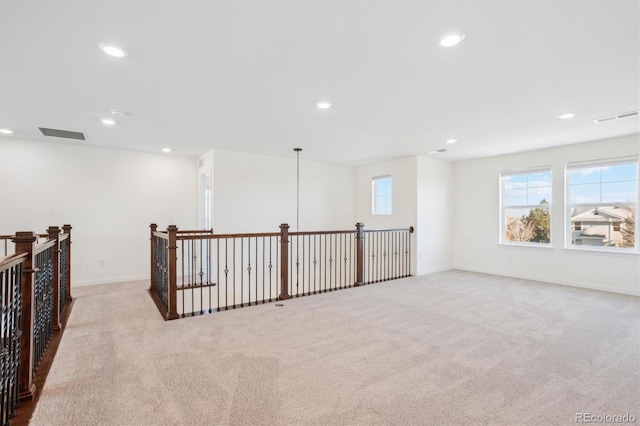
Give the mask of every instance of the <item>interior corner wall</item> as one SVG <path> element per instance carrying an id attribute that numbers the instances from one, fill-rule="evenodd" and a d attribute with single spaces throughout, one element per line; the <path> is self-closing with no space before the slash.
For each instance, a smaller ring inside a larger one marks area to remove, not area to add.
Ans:
<path id="1" fill-rule="evenodd" d="M 296 157 L 285 158 L 215 149 L 213 173 L 213 229 L 217 233 L 279 232 L 279 224 L 288 223 L 292 232 L 296 229 L 297 193 L 296 186 L 297 172 Z M 300 231 L 311 231 L 355 229 L 356 198 L 355 193 L 355 167 L 303 160 L 304 150 L 300 162 L 300 196 L 299 227 Z"/>
<path id="2" fill-rule="evenodd" d="M 581 251 L 564 248 L 564 184 L 566 163 L 636 155 L 640 152 L 640 135 L 636 135 L 503 156 L 454 163 L 454 201 L 455 205 L 454 222 L 454 268 L 522 278 L 622 293 L 640 295 L 640 256 L 633 254 L 625 254 Z M 532 168 L 538 166 L 551 166 L 553 177 L 553 200 L 551 210 L 552 248 L 499 245 L 499 176 L 502 171 Z"/>
<path id="3" fill-rule="evenodd" d="M 422 275 L 451 269 L 453 265 L 453 216 L 454 212 L 453 193 L 453 164 L 449 162 L 425 157 L 418 157 L 417 178 L 417 256 L 417 274 Z"/>
<path id="4" fill-rule="evenodd" d="M 155 222 L 162 229 L 172 222 L 183 228 L 193 228 L 196 224 L 196 213 L 193 207 L 197 202 L 197 160 L 192 158 L 114 150 L 70 144 L 37 142 L 0 137 L 0 234 L 12 234 L 18 231 L 44 232 L 51 225 L 72 224 L 72 285 L 98 284 L 149 278 L 149 224 Z"/>
<path id="5" fill-rule="evenodd" d="M 398 159 L 362 166 L 357 168 L 357 197 L 358 201 L 357 216 L 357 221 L 364 223 L 366 229 L 382 229 L 415 227 L 417 233 L 421 232 L 417 227 L 417 173 L 418 161 L 416 157 L 404 157 Z M 377 177 L 390 175 L 392 179 L 392 213 L 388 215 L 372 215 L 372 179 Z M 416 275 L 418 270 L 417 263 L 418 256 L 417 251 L 417 236 L 415 233 L 411 239 L 411 274 Z"/>

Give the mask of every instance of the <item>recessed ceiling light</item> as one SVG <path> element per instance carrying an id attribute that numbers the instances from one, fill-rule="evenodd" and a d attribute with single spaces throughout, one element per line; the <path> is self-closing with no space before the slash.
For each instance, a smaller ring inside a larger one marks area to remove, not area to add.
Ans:
<path id="1" fill-rule="evenodd" d="M 166 147 L 161 150 L 166 153 L 172 152 L 171 151 L 171 149 L 167 147 Z"/>
<path id="2" fill-rule="evenodd" d="M 452 144 L 457 142 L 457 139 L 449 139 L 447 140 L 446 141 L 447 144 Z"/>
<path id="3" fill-rule="evenodd" d="M 322 101 L 317 103 L 317 107 L 320 109 L 328 109 L 332 107 L 332 105 L 330 102 Z"/>
<path id="4" fill-rule="evenodd" d="M 128 52 L 123 48 L 116 45 L 105 43 L 100 43 L 99 48 L 105 53 L 111 56 L 118 58 L 122 58 L 128 56 Z"/>
<path id="5" fill-rule="evenodd" d="M 13 134 L 14 132 L 12 130 L 4 128 L 1 128 L 0 131 L 0 133 L 5 134 Z"/>
<path id="6" fill-rule="evenodd" d="M 576 114 L 577 113 L 569 112 L 568 113 L 564 113 L 560 115 L 557 116 L 557 118 L 562 119 L 569 119 L 575 116 Z"/>
<path id="7" fill-rule="evenodd" d="M 111 126 L 115 125 L 117 123 L 113 120 L 108 118 L 104 118 L 100 120 L 104 125 Z"/>
<path id="8" fill-rule="evenodd" d="M 458 44 L 465 38 L 465 34 L 461 32 L 457 31 L 451 31 L 453 32 L 448 32 L 442 35 L 440 38 L 439 44 L 443 47 L 450 47 L 454 46 Z"/>

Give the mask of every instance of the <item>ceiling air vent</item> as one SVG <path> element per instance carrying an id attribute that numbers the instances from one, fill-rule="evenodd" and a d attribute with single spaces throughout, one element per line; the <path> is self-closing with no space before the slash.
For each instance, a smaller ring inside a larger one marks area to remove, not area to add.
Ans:
<path id="1" fill-rule="evenodd" d="M 39 129 L 43 135 L 47 136 L 63 138 L 78 140 L 86 140 L 84 134 L 80 132 L 69 131 L 56 129 L 52 129 L 39 127 Z"/>
<path id="2" fill-rule="evenodd" d="M 612 121 L 625 118 L 636 116 L 640 115 L 640 111 L 629 111 L 631 112 L 627 112 L 616 115 L 594 119 L 593 121 L 598 124 L 603 122 Z"/>

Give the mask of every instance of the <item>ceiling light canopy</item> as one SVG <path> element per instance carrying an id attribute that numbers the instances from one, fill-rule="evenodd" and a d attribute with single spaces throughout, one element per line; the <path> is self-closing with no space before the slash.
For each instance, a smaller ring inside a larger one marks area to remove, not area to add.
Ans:
<path id="1" fill-rule="evenodd" d="M 112 126 L 116 124 L 117 123 L 113 120 L 109 118 L 105 118 L 101 119 L 101 121 L 104 125 L 108 126 Z"/>
<path id="2" fill-rule="evenodd" d="M 557 118 L 565 120 L 568 119 L 572 118 L 577 114 L 572 112 L 568 112 L 557 116 Z"/>
<path id="3" fill-rule="evenodd" d="M 113 44 L 105 43 L 101 43 L 100 42 L 99 47 L 102 51 L 108 55 L 113 56 L 111 57 L 122 58 L 128 56 L 128 52 L 123 48 L 119 46 Z"/>
<path id="4" fill-rule="evenodd" d="M 0 133 L 5 134 L 13 134 L 14 132 L 12 130 L 4 128 L 0 128 Z"/>
<path id="5" fill-rule="evenodd" d="M 452 47 L 458 44 L 465 39 L 465 34 L 461 32 L 457 31 L 452 31 L 446 33 L 441 36 L 439 42 L 440 46 L 445 47 Z"/>
<path id="6" fill-rule="evenodd" d="M 321 101 L 317 103 L 317 107 L 320 109 L 328 109 L 332 107 L 332 103 L 325 101 Z"/>

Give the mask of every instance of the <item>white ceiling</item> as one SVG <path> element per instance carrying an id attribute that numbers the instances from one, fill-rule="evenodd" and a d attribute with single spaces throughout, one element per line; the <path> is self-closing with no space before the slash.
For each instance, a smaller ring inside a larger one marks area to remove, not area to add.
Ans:
<path id="1" fill-rule="evenodd" d="M 574 143 L 640 132 L 639 117 L 594 125 L 592 119 L 640 109 L 640 2 L 636 0 L 520 0 L 466 1 L 344 0 L 340 1 L 284 0 L 157 1 L 143 0 L 0 0 L 0 128 L 11 128 L 16 138 L 62 142 L 67 140 L 41 136 L 38 126 L 86 133 L 88 141 L 74 143 L 158 153 L 165 146 L 173 148 L 172 155 L 198 155 L 216 148 L 294 157 L 293 147 L 303 147 L 303 158 L 357 165 L 399 156 L 420 155 L 441 148 L 450 149 L 436 158 L 454 161 Z M 449 50 L 438 46 L 439 35 L 454 29 L 466 33 L 466 40 Z M 111 58 L 97 48 L 100 42 L 118 42 L 131 53 L 124 59 Z M 109 129 L 98 121 L 117 108 L 130 113 Z M 335 107 L 325 111 L 315 108 L 318 100 L 329 100 Z M 558 120 L 556 116 L 567 111 L 578 113 L 572 120 Z M 457 144 L 446 145 L 448 138 L 458 138 Z"/>

